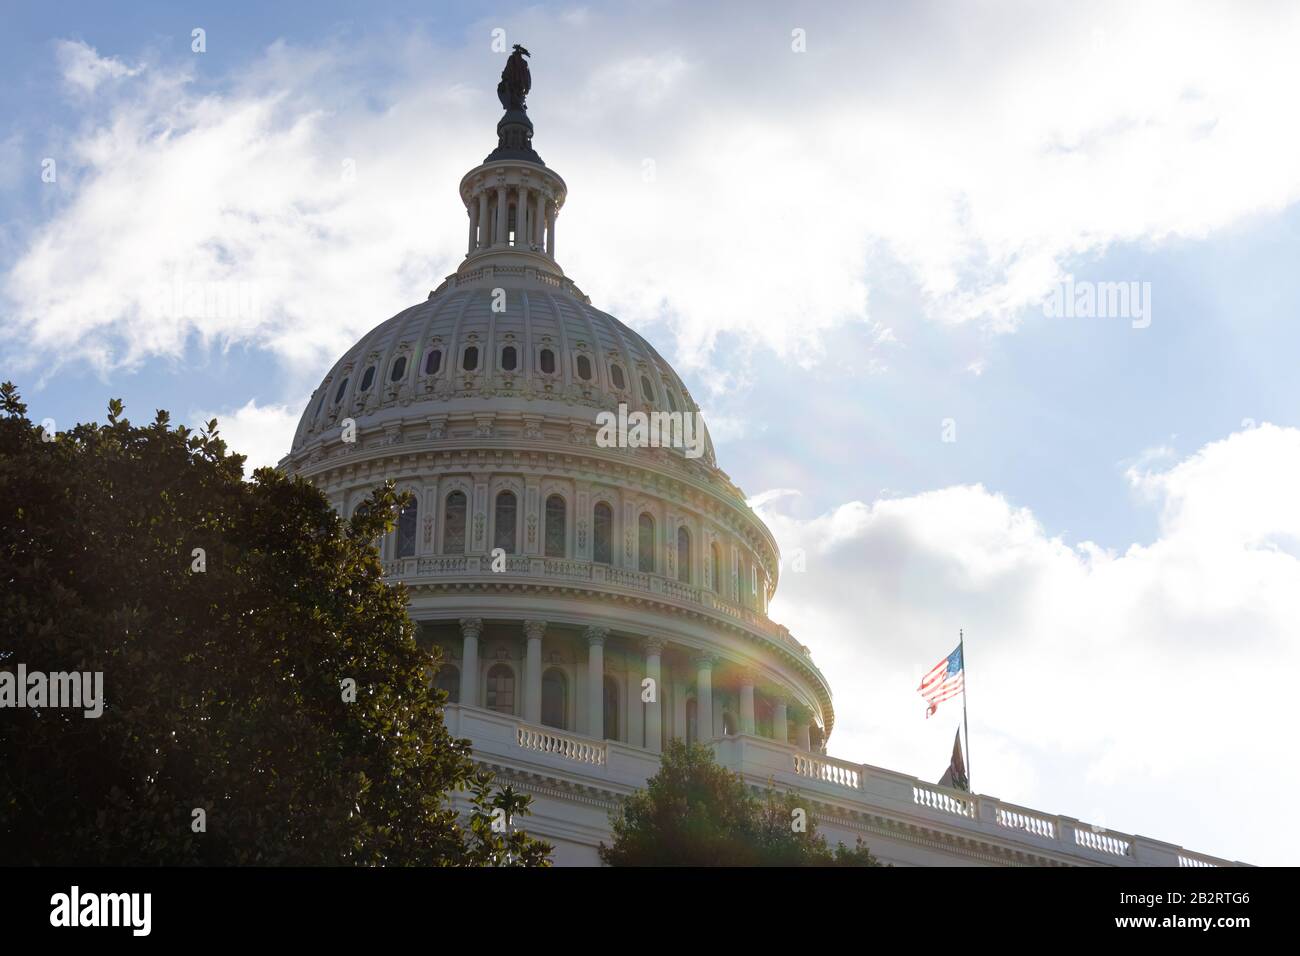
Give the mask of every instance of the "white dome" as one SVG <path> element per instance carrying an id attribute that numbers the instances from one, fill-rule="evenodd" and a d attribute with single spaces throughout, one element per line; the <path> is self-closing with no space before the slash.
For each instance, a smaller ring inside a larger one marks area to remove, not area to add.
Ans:
<path id="1" fill-rule="evenodd" d="M 295 433 L 292 458 L 320 447 L 323 439 L 337 438 L 343 419 L 354 419 L 358 433 L 405 422 L 427 423 L 431 415 L 450 415 L 470 421 L 476 412 L 500 413 L 520 424 L 529 413 L 594 421 L 601 410 L 616 411 L 621 403 L 634 410 L 698 413 L 699 409 L 680 378 L 646 340 L 612 316 L 593 308 L 568 280 L 545 276 L 560 287 L 548 288 L 538 271 L 497 266 L 476 270 L 487 275 L 455 276 L 424 301 L 379 324 L 339 359 L 313 395 Z M 703 463 L 714 466 L 714 451 L 706 430 Z"/>

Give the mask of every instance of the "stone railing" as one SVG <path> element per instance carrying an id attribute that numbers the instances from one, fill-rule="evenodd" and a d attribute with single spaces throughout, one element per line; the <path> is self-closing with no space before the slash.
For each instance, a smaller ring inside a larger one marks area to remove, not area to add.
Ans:
<path id="1" fill-rule="evenodd" d="M 1121 857 L 1130 857 L 1132 850 L 1132 839 L 1125 836 L 1116 834 L 1097 828 L 1076 828 L 1074 832 L 1076 843 L 1081 846 L 1103 853 Z"/>
<path id="2" fill-rule="evenodd" d="M 722 765 L 750 777 L 758 786 L 770 782 L 819 795 L 824 799 L 842 801 L 850 810 L 862 804 L 874 810 L 887 809 L 914 823 L 924 819 L 937 827 L 979 831 L 987 840 L 1010 839 L 1044 853 L 1092 864 L 1199 867 L 1240 865 L 1144 837 L 1114 832 L 1061 815 L 1050 814 L 1007 803 L 996 798 L 942 787 L 893 771 L 804 751 L 771 739 L 747 735 L 717 737 L 712 743 Z"/>
<path id="3" fill-rule="evenodd" d="M 1054 840 L 1057 838 L 1057 826 L 1055 821 L 1045 816 L 1029 811 L 1022 810 L 1003 805 L 995 807 L 994 819 L 999 826 L 1023 831 Z"/>
<path id="4" fill-rule="evenodd" d="M 681 582 L 666 576 L 574 559 L 547 558 L 519 555 L 508 555 L 505 574 L 543 580 L 584 581 L 605 588 L 618 588 L 655 595 L 715 612 L 720 616 L 739 623 L 807 660 L 809 651 L 783 627 L 755 609 L 730 603 L 706 588 Z M 492 574 L 490 557 L 476 555 L 416 556 L 383 562 L 383 574 L 415 584 L 423 579 L 460 576 L 479 576 Z"/>
<path id="5" fill-rule="evenodd" d="M 947 790 L 917 782 L 912 785 L 913 799 L 916 804 L 943 813 L 972 818 L 976 816 L 975 802 L 970 796 L 961 792 Z"/>
<path id="6" fill-rule="evenodd" d="M 925 827 L 995 845 L 1014 845 L 1018 852 L 1038 853 L 1049 859 L 1086 865 L 1194 867 L 1226 867 L 1243 865 L 1144 837 L 1103 830 L 1067 817 L 1034 811 L 987 796 L 942 788 L 905 774 L 812 753 L 770 739 L 748 735 L 726 735 L 709 742 L 720 765 L 743 776 L 755 789 L 770 786 L 809 794 L 822 803 L 841 806 L 848 812 L 895 819 L 905 829 Z M 523 722 L 518 717 L 476 707 L 448 703 L 444 713 L 448 730 L 455 736 L 470 737 L 476 758 L 501 765 L 528 768 L 549 764 L 554 772 L 567 767 L 575 780 L 586 780 L 625 794 L 643 786 L 659 767 L 659 755 L 637 746 Z"/>
<path id="7" fill-rule="evenodd" d="M 793 755 L 793 768 L 795 774 L 853 789 L 859 789 L 861 778 L 860 767 L 849 763 L 818 755 L 795 751 Z"/>
<path id="8" fill-rule="evenodd" d="M 576 763 L 599 766 L 607 763 L 607 744 L 566 734 L 552 729 L 520 724 L 517 729 L 517 743 L 521 749 L 551 754 Z"/>

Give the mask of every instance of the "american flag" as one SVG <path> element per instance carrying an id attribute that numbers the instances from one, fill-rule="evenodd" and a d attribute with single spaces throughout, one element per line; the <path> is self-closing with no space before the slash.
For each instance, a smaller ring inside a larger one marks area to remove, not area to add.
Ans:
<path id="1" fill-rule="evenodd" d="M 964 691 L 964 672 L 961 645 L 942 660 L 924 676 L 918 690 L 928 705 L 926 714 L 927 718 L 936 712 L 938 704 Z"/>

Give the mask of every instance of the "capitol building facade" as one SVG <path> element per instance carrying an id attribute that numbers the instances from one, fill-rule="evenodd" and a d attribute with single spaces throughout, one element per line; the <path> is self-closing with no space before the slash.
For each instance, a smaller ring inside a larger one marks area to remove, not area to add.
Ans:
<path id="1" fill-rule="evenodd" d="M 435 681 L 450 695 L 445 718 L 452 734 L 472 740 L 475 760 L 535 800 L 526 830 L 554 844 L 556 865 L 595 865 L 616 804 L 656 772 L 662 747 L 671 738 L 703 743 L 753 787 L 797 791 L 829 841 L 853 845 L 859 835 L 882 861 L 899 865 L 1020 865 L 1207 866 L 1234 865 L 1162 841 L 1097 828 L 1070 818 L 944 787 L 826 753 L 836 720 L 831 687 L 806 645 L 766 614 L 781 569 L 777 543 L 719 464 L 706 432 L 699 456 L 671 447 L 607 447 L 597 440 L 597 415 L 620 409 L 689 414 L 700 411 L 684 382 L 644 338 L 591 303 L 557 262 L 557 223 L 568 187 L 537 155 L 522 98 L 504 96 L 496 150 L 460 180 L 468 232 L 465 259 L 427 298 L 374 328 L 336 361 L 310 400 L 281 469 L 312 481 L 345 516 L 389 478 L 415 497 L 380 547 L 387 577 L 405 583 L 422 641 L 441 648 L 444 664 Z"/>

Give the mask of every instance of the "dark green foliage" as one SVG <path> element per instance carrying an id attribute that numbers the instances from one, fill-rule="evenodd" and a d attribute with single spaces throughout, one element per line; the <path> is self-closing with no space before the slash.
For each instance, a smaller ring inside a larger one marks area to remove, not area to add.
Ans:
<path id="1" fill-rule="evenodd" d="M 841 844 L 831 850 L 808 814 L 806 832 L 797 832 L 792 825 L 796 809 L 807 806 L 793 793 L 778 795 L 770 786 L 761 802 L 739 776 L 718 765 L 709 747 L 672 741 L 666 746 L 660 771 L 649 780 L 645 789 L 634 792 L 612 816 L 613 845 L 599 848 L 603 862 L 615 866 L 881 866 L 860 840 L 852 850 Z"/>
<path id="2" fill-rule="evenodd" d="M 131 425 L 112 401 L 107 425 L 83 424 L 44 441 L 10 383 L 3 384 L 0 435 L 0 669 L 104 672 L 105 710 L 97 720 L 70 709 L 0 709 L 0 863 L 153 864 L 545 865 L 550 848 L 519 833 L 494 833 L 486 816 L 463 828 L 447 803 L 450 791 L 467 788 L 479 815 L 503 805 L 510 817 L 527 813 L 527 801 L 474 773 L 467 741 L 452 739 L 442 720 L 444 697 L 427 679 L 440 660 L 417 646 L 403 589 L 385 585 L 373 542 L 391 528 L 400 499 L 390 485 L 378 489 L 351 520 L 341 519 L 313 486 L 264 467 L 244 482 L 242 456 L 229 454 L 212 423 L 198 433 L 171 427 L 164 411 L 146 428 Z M 193 809 L 206 810 L 206 832 L 192 832 Z M 355 680 L 355 702 L 344 702 L 341 681 Z M 204 549 L 206 569 L 194 570 L 194 549 Z"/>

